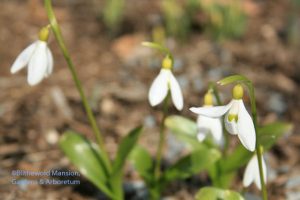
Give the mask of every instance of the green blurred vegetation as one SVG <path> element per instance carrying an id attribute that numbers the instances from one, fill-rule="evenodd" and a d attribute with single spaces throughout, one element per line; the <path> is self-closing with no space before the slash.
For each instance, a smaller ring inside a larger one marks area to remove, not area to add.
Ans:
<path id="1" fill-rule="evenodd" d="M 246 25 L 247 17 L 242 7 L 243 0 L 230 0 L 226 1 L 218 0 L 186 0 L 182 1 L 174 0 L 162 0 L 159 5 L 161 13 L 162 21 L 164 25 L 163 27 L 168 36 L 173 36 L 179 39 L 186 39 L 191 32 L 194 25 L 200 27 L 200 30 L 204 30 L 208 34 L 214 39 L 219 40 L 223 40 L 240 37 L 244 32 Z M 121 22 L 124 21 L 124 14 L 125 0 L 106 0 L 106 2 L 102 12 L 104 22 L 111 32 L 119 31 Z"/>
<path id="2" fill-rule="evenodd" d="M 244 1 L 238 0 L 230 0 L 226 1 L 214 0 L 207 3 L 202 3 L 201 6 L 202 11 L 208 16 L 208 20 L 205 23 L 205 28 L 212 37 L 218 40 L 224 40 L 232 38 L 236 38 L 242 36 L 246 27 L 247 17 L 245 13 L 242 9 L 242 2 Z"/>
<path id="3" fill-rule="evenodd" d="M 242 0 L 230 0 L 226 1 L 214 0 L 209 1 L 205 0 L 188 0 L 184 3 L 179 3 L 175 0 L 164 0 L 162 3 L 162 10 L 167 31 L 171 35 L 176 37 L 182 39 L 186 38 L 191 31 L 193 24 L 196 24 L 206 31 L 207 34 L 218 41 L 223 40 L 235 38 L 242 36 L 246 27 L 247 17 L 242 7 Z M 199 21 L 195 21 L 201 13 L 203 19 Z"/>
<path id="4" fill-rule="evenodd" d="M 103 18 L 104 22 L 108 28 L 112 33 L 116 33 L 114 32 L 118 31 L 118 26 L 119 28 L 121 21 L 122 23 L 123 14 L 124 10 L 125 2 L 124 0 L 106 0 L 104 9 L 103 10 Z"/>
<path id="5" fill-rule="evenodd" d="M 300 16 L 299 12 L 300 6 L 300 0 L 290 0 L 291 2 L 291 6 L 292 8 L 290 13 L 289 14 L 287 32 L 287 41 L 289 45 L 293 47 L 298 48 L 300 47 Z"/>
<path id="6" fill-rule="evenodd" d="M 162 0 L 161 7 L 162 12 L 166 30 L 168 34 L 174 36 L 178 38 L 184 39 L 186 37 L 190 30 L 190 20 L 186 12 L 185 11 L 185 5 L 176 0 Z"/>

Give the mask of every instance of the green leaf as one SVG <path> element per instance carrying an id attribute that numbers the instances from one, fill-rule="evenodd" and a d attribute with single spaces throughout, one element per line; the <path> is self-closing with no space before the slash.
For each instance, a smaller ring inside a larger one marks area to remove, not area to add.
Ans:
<path id="1" fill-rule="evenodd" d="M 224 173 L 222 173 L 220 164 L 221 164 L 220 160 L 218 160 L 218 161 L 214 163 L 215 164 L 208 169 L 209 176 L 212 182 L 212 185 L 216 187 L 224 188 L 229 188 L 231 183 L 232 183 L 232 180 L 235 176 L 236 171 Z"/>
<path id="2" fill-rule="evenodd" d="M 191 148 L 196 149 L 200 146 L 203 146 L 202 143 L 198 142 L 196 135 L 197 135 L 198 127 L 197 129 L 197 124 L 193 121 L 184 117 L 174 115 L 166 118 L 165 122 L 165 126 L 180 140 L 187 142 L 187 144 L 189 144 Z"/>
<path id="3" fill-rule="evenodd" d="M 249 79 L 244 76 L 240 75 L 231 75 L 233 76 L 229 76 L 217 82 L 217 83 L 221 85 L 225 85 L 236 82 L 240 82 L 249 83 L 250 81 Z"/>
<path id="4" fill-rule="evenodd" d="M 200 172 L 200 171 L 208 168 L 209 167 L 220 158 L 221 154 L 218 150 L 214 149 L 210 149 L 203 146 L 200 148 L 192 152 L 188 155 L 184 157 L 179 160 L 172 166 L 164 172 L 163 179 L 167 182 L 171 181 L 175 179 L 183 179 L 191 176 L 196 173 Z"/>
<path id="5" fill-rule="evenodd" d="M 192 137 L 196 138 L 198 127 L 197 129 L 197 124 L 193 121 L 184 117 L 178 116 L 179 115 L 174 115 L 166 118 L 165 123 L 166 127 L 170 129 L 172 131 L 177 134 L 181 134 L 188 135 Z"/>
<path id="6" fill-rule="evenodd" d="M 244 198 L 238 193 L 234 191 L 230 190 L 225 190 L 217 188 L 211 187 L 205 187 L 201 189 L 200 189 L 198 193 L 196 194 L 195 199 L 198 200 L 244 200 Z"/>
<path id="7" fill-rule="evenodd" d="M 264 149 L 267 149 L 271 148 L 280 137 L 284 134 L 291 131 L 293 127 L 292 124 L 283 122 L 276 122 L 264 126 L 258 129 L 258 140 L 261 145 L 263 145 Z"/>
<path id="8" fill-rule="evenodd" d="M 150 155 L 147 151 L 147 150 L 142 147 L 138 145 L 132 150 L 132 151 L 129 157 L 129 159 L 142 178 L 146 181 L 145 182 L 149 183 L 152 181 L 153 169 L 153 164 L 152 159 Z"/>
<path id="9" fill-rule="evenodd" d="M 168 48 L 165 47 L 160 44 L 152 42 L 142 42 L 142 44 L 143 46 L 158 50 L 161 52 L 171 56 L 172 60 L 173 60 L 171 53 Z"/>
<path id="10" fill-rule="evenodd" d="M 251 158 L 254 153 L 247 150 L 243 145 L 239 144 L 234 151 L 230 155 L 225 158 L 223 158 L 220 160 L 221 164 L 220 165 L 223 173 L 224 172 L 229 172 L 234 171 L 242 166 L 246 165 L 247 163 Z"/>
<path id="11" fill-rule="evenodd" d="M 70 160 L 79 170 L 83 175 L 106 194 L 107 196 L 112 198 L 114 196 L 111 192 L 107 185 L 108 171 L 103 161 L 103 157 L 101 152 L 99 148 L 95 145 L 93 145 L 86 139 L 83 136 L 72 131 L 67 131 L 63 133 L 63 134 L 59 142 L 60 147 L 65 154 Z"/>
<path id="12" fill-rule="evenodd" d="M 112 174 L 115 175 L 120 173 L 124 165 L 125 161 L 127 157 L 135 146 L 139 136 L 142 131 L 142 126 L 141 126 L 134 129 L 122 140 L 118 150 L 117 153 L 116 157 L 113 164 L 113 169 Z"/>

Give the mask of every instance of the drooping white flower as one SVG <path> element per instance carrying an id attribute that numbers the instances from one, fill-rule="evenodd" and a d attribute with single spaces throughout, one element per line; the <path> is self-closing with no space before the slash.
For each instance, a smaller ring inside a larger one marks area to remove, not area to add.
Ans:
<path id="1" fill-rule="evenodd" d="M 197 119 L 197 124 L 198 128 L 197 139 L 201 142 L 204 140 L 209 133 L 211 134 L 213 138 L 215 143 L 219 145 L 222 145 L 223 143 L 222 131 L 222 127 L 221 120 L 218 118 L 212 118 L 201 115 L 199 115 Z"/>
<path id="2" fill-rule="evenodd" d="M 223 144 L 222 125 L 221 120 L 218 118 L 212 118 L 201 115 L 198 115 L 197 122 L 198 131 L 197 135 L 197 139 L 201 142 L 205 139 L 208 134 L 211 134 L 215 143 L 219 145 L 221 145 Z M 204 106 L 207 107 L 212 107 L 213 103 L 213 98 L 211 93 L 209 92 L 205 94 L 204 99 Z"/>
<path id="3" fill-rule="evenodd" d="M 261 185 L 260 178 L 259 167 L 257 158 L 256 153 L 251 159 L 247 165 L 244 173 L 243 182 L 244 187 L 248 187 L 253 181 L 260 190 L 261 190 Z M 266 164 L 263 157 L 262 158 L 262 166 L 264 177 L 263 176 L 265 184 L 267 180 L 267 171 Z"/>
<path id="4" fill-rule="evenodd" d="M 181 90 L 179 85 L 171 70 L 172 66 L 172 60 L 167 56 L 164 60 L 162 66 L 163 64 L 163 66 L 158 75 L 154 80 L 151 86 L 148 94 L 148 98 L 151 106 L 155 106 L 159 104 L 165 99 L 168 94 L 169 90 L 170 90 L 172 100 L 175 106 L 178 110 L 182 110 L 183 106 L 183 98 Z"/>
<path id="5" fill-rule="evenodd" d="M 51 74 L 53 70 L 53 57 L 51 52 L 47 45 L 48 35 L 49 37 L 49 32 L 47 27 L 44 28 L 40 30 L 39 39 L 31 44 L 20 53 L 12 65 L 10 70 L 12 74 L 16 73 L 22 69 L 26 66 L 28 66 L 27 69 L 28 77 L 27 75 L 27 80 L 28 84 L 32 86 L 36 85 Z"/>
<path id="6" fill-rule="evenodd" d="M 254 151 L 256 144 L 256 135 L 254 125 L 251 117 L 248 113 L 245 107 L 242 99 L 243 95 L 243 89 L 241 85 L 236 85 L 233 90 L 233 98 L 230 103 L 224 106 L 206 107 L 198 107 L 200 108 L 193 107 L 189 109 L 196 114 L 207 116 L 206 117 L 218 118 L 226 114 L 225 119 L 225 127 L 228 132 L 234 135 L 238 135 L 239 138 L 244 147 L 250 151 Z"/>

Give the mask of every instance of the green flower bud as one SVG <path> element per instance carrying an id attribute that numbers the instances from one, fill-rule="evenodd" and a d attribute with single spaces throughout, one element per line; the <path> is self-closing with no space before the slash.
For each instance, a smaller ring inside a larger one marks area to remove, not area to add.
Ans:
<path id="1" fill-rule="evenodd" d="M 163 69 L 167 69 L 171 70 L 173 65 L 172 60 L 168 54 L 163 60 L 162 63 L 162 67 Z"/>
<path id="2" fill-rule="evenodd" d="M 211 93 L 212 92 L 207 92 L 204 97 L 204 105 L 207 106 L 212 106 L 213 104 L 213 97 Z"/>
<path id="3" fill-rule="evenodd" d="M 44 27 L 40 30 L 39 35 L 39 40 L 46 42 L 48 41 L 49 35 L 49 26 L 45 26 L 47 27 Z"/>
<path id="4" fill-rule="evenodd" d="M 235 85 L 232 91 L 233 98 L 237 100 L 242 99 L 243 97 L 244 92 L 243 88 L 241 84 L 236 84 L 238 85 Z"/>

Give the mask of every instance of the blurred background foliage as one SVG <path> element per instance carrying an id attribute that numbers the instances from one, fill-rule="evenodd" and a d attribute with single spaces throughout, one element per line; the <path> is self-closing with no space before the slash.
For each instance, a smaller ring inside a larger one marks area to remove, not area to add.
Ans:
<path id="1" fill-rule="evenodd" d="M 300 0 L 291 0 L 291 7 L 292 7 L 288 21 L 288 26 L 287 30 L 288 40 L 289 45 L 295 47 L 300 47 L 300 16 L 299 12 L 300 6 Z"/>
<path id="2" fill-rule="evenodd" d="M 247 30 L 247 25 L 250 17 L 256 16 L 252 0 L 161 0 L 156 2 L 158 13 L 159 16 L 155 18 L 154 22 L 150 23 L 152 33 L 153 33 L 160 37 L 165 34 L 168 37 L 173 37 L 179 40 L 184 41 L 194 32 L 204 33 L 213 40 L 220 42 L 232 39 L 238 39 L 244 36 Z M 135 6 L 130 5 L 136 1 L 112 0 L 98 1 L 94 0 L 97 11 L 101 19 L 105 25 L 110 36 L 115 37 L 127 31 L 134 22 L 130 22 L 131 19 L 127 19 L 126 16 L 134 16 L 133 12 L 142 12 L 140 11 L 134 10 Z M 290 12 L 286 20 L 286 28 L 283 34 L 283 39 L 291 46 L 299 48 L 300 44 L 300 22 L 299 18 L 300 0 L 289 0 L 290 8 L 291 6 Z M 146 12 L 144 18 L 139 19 L 146 27 L 149 23 L 147 25 Z"/>
<path id="3" fill-rule="evenodd" d="M 204 30 L 216 40 L 223 40 L 240 37 L 244 32 L 246 26 L 247 18 L 245 12 L 242 8 L 242 0 L 230 0 L 226 1 L 222 0 L 163 0 L 159 2 L 161 18 L 161 24 L 168 36 L 173 36 L 181 40 L 186 39 L 193 28 L 197 28 L 201 30 Z M 101 10 L 104 22 L 106 26 L 113 35 L 118 33 L 120 30 L 120 25 L 124 20 L 124 14 L 126 1 L 122 0 L 106 0 L 105 4 Z"/>

